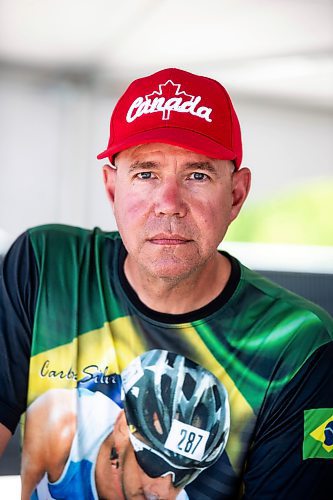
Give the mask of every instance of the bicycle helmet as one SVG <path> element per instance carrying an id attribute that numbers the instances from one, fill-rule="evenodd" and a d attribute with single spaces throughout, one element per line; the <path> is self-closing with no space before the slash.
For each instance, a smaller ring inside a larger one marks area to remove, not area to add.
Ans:
<path id="1" fill-rule="evenodd" d="M 173 473 L 174 485 L 179 486 L 189 482 L 203 470 L 216 462 L 224 450 L 228 436 L 230 424 L 228 396 L 223 384 L 209 371 L 181 355 L 164 350 L 155 349 L 146 352 L 132 361 L 121 374 L 125 412 L 130 433 L 130 438 L 138 463 L 151 478 Z"/>

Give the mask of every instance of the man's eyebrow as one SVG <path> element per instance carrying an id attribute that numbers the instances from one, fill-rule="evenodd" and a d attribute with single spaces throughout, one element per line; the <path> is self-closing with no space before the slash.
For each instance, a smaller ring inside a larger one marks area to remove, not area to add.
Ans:
<path id="1" fill-rule="evenodd" d="M 153 161 L 141 161 L 137 160 L 130 165 L 129 170 L 130 173 L 134 171 L 141 170 L 148 170 L 153 169 L 158 167 L 158 163 Z"/>
<path id="2" fill-rule="evenodd" d="M 210 172 L 211 173 L 217 173 L 217 169 L 216 168 L 213 164 L 208 161 L 200 161 L 196 162 L 189 162 L 185 164 L 186 169 L 196 169 Z"/>
<path id="3" fill-rule="evenodd" d="M 193 162 L 188 162 L 184 164 L 186 170 L 200 170 L 209 172 L 213 174 L 217 174 L 217 169 L 211 162 L 207 161 L 195 161 Z M 136 160 L 130 165 L 129 169 L 129 173 L 131 173 L 140 170 L 150 170 L 159 168 L 159 163 L 151 160 L 143 161 Z"/>

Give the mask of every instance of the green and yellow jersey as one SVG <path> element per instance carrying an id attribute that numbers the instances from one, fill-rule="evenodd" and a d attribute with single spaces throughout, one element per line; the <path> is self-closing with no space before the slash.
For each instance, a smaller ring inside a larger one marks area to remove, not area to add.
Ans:
<path id="1" fill-rule="evenodd" d="M 1 286 L 0 389 L 0 421 L 13 431 L 20 417 L 31 403 L 50 389 L 75 389 L 83 380 L 104 388 L 136 357 L 147 350 L 158 348 L 182 354 L 211 371 L 223 384 L 229 395 L 231 427 L 227 445 L 221 460 L 185 488 L 189 498 L 195 500 L 246 498 L 259 499 L 332 498 L 331 475 L 333 468 L 333 349 L 332 345 L 333 323 L 328 314 L 310 302 L 274 284 L 246 267 L 227 253 L 232 269 L 228 283 L 219 296 L 203 308 L 185 314 L 175 315 L 156 312 L 145 306 L 127 281 L 123 268 L 126 252 L 119 234 L 59 225 L 51 225 L 31 229 L 16 241 L 4 261 Z"/>

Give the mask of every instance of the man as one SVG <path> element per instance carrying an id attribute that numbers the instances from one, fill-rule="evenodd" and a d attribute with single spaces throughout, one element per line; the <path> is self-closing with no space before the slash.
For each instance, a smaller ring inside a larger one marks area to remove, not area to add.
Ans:
<path id="1" fill-rule="evenodd" d="M 106 498 L 112 500 L 158 496 L 160 498 L 180 499 L 182 489 L 205 469 L 217 461 L 226 444 L 229 428 L 229 409 L 226 391 L 218 380 L 208 371 L 182 356 L 162 350 L 151 350 L 134 359 L 122 373 L 125 409 L 117 404 L 119 384 L 108 388 L 110 398 L 96 386 L 92 392 L 84 381 L 75 390 L 53 389 L 43 394 L 30 405 L 26 413 L 27 417 L 22 468 L 22 499 L 29 499 L 38 484 L 34 498 L 50 498 L 59 499 L 70 498 L 91 499 Z M 175 450 L 171 443 L 176 443 L 178 432 L 184 445 Z M 202 408 L 210 415 L 210 419 L 203 418 Z M 160 384 L 165 378 L 168 382 L 168 391 L 165 384 Z M 165 435 L 159 433 L 163 426 Z"/>
<path id="2" fill-rule="evenodd" d="M 250 189 L 250 170 L 241 167 L 242 151 L 239 123 L 228 93 L 217 81 L 176 69 L 166 69 L 133 82 L 118 102 L 111 118 L 109 145 L 98 157 L 110 159 L 111 165 L 104 165 L 105 186 L 115 214 L 120 235 L 60 226 L 49 226 L 31 229 L 18 240 L 5 259 L 3 270 L 2 298 L 6 313 L 2 322 L 1 368 L 5 382 L 1 388 L 1 421 L 6 428 L 2 433 L 3 442 L 14 429 L 26 405 L 51 388 L 70 388 L 84 375 L 119 373 L 136 356 L 150 349 L 161 348 L 182 354 L 214 373 L 227 389 L 231 416 L 230 437 L 221 458 L 185 488 L 191 500 L 233 499 L 242 496 L 253 499 L 331 498 L 332 445 L 328 435 L 333 418 L 332 363 L 332 319 L 318 307 L 273 284 L 245 267 L 233 257 L 216 249 L 230 224 L 237 216 Z"/>

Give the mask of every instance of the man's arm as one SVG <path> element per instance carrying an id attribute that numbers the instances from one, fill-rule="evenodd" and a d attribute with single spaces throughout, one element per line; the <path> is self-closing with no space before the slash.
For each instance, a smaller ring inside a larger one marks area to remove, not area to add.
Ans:
<path id="1" fill-rule="evenodd" d="M 12 434 L 10 430 L 2 424 L 0 422 L 0 457 L 1 457 L 9 441 L 12 436 Z"/>
<path id="2" fill-rule="evenodd" d="M 0 435 L 0 446 L 2 452 L 8 442 L 8 431 L 13 434 L 18 423 L 21 414 L 25 411 L 26 404 L 29 364 L 30 359 L 31 339 L 36 301 L 38 290 L 38 272 L 34 254 L 28 234 L 26 233 L 17 239 L 5 257 L 0 270 L 0 406 L 0 421 L 2 425 Z"/>
<path id="3" fill-rule="evenodd" d="M 317 350 L 305 363 L 297 374 L 284 389 L 277 399 L 268 399 L 260 414 L 253 444 L 248 459 L 244 477 L 245 494 L 243 498 L 260 500 L 268 498 L 322 500 L 332 498 L 333 452 L 333 441 L 330 437 L 330 427 L 333 431 L 333 364 L 333 343 L 330 342 Z"/>

